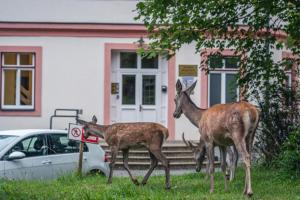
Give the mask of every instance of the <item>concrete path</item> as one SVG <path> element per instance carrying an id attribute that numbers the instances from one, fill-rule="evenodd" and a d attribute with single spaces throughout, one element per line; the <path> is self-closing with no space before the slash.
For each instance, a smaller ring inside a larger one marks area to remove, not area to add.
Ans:
<path id="1" fill-rule="evenodd" d="M 170 174 L 173 175 L 181 175 L 191 173 L 195 173 L 197 172 L 193 169 L 186 169 L 188 170 L 183 169 L 181 170 L 170 170 Z M 122 170 L 114 170 L 113 175 L 116 176 L 121 177 L 125 177 L 129 176 L 127 172 L 128 171 Z M 148 170 L 131 170 L 132 174 L 135 176 L 145 176 Z M 151 176 L 164 175 L 165 173 L 165 171 L 163 170 L 154 170 Z"/>

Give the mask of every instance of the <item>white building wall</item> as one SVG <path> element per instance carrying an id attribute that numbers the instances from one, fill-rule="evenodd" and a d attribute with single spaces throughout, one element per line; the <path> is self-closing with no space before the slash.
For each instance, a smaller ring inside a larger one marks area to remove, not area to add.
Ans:
<path id="1" fill-rule="evenodd" d="M 183 45 L 183 47 L 177 52 L 176 57 L 176 81 L 179 76 L 178 75 L 178 66 L 181 65 L 197 65 L 198 67 L 198 76 L 193 79 L 197 80 L 197 84 L 194 90 L 194 94 L 191 95 L 191 98 L 199 108 L 200 102 L 200 97 L 201 85 L 199 77 L 200 77 L 200 53 L 196 54 L 195 51 L 195 44 L 191 44 L 189 45 Z M 200 137 L 198 129 L 182 114 L 180 118 L 179 119 L 175 119 L 175 128 L 176 132 L 175 137 L 176 140 L 181 140 L 182 135 L 183 131 L 185 134 L 185 138 L 188 139 L 199 140 Z"/>
<path id="2" fill-rule="evenodd" d="M 82 118 L 87 120 L 92 118 L 92 115 L 96 115 L 99 123 L 103 123 L 103 100 L 104 54 L 104 43 L 109 42 L 128 43 L 132 43 L 138 39 L 93 38 L 49 37 L 0 37 L 0 46 L 42 46 L 42 78 L 41 117 L 10 117 L 0 116 L 0 130 L 20 128 L 48 128 L 51 116 L 56 108 L 68 108 L 83 109 L 83 113 Z M 61 119 L 54 119 L 54 128 L 67 128 L 67 123 L 70 119 L 65 120 Z"/>

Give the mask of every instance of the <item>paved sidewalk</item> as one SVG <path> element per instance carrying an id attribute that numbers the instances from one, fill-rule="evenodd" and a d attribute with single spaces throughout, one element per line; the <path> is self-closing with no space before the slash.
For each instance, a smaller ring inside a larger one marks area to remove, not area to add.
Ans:
<path id="1" fill-rule="evenodd" d="M 195 169 L 188 169 L 172 170 L 171 168 L 170 173 L 172 175 L 181 175 L 191 173 L 196 173 Z M 127 177 L 128 175 L 127 171 L 123 170 L 114 170 L 113 174 L 114 176 L 123 177 Z M 132 174 L 135 176 L 145 176 L 148 170 L 131 170 Z M 165 173 L 165 171 L 163 170 L 154 170 L 151 176 L 164 175 Z"/>

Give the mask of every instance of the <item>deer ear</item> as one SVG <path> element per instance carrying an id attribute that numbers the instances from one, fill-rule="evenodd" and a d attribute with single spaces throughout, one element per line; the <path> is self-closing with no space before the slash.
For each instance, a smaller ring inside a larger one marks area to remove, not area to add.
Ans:
<path id="1" fill-rule="evenodd" d="M 182 85 L 179 79 L 178 79 L 176 83 L 176 89 L 177 93 L 180 93 L 182 90 Z"/>
<path id="2" fill-rule="evenodd" d="M 92 118 L 92 122 L 95 123 L 97 123 L 97 117 L 94 115 Z"/>
<path id="3" fill-rule="evenodd" d="M 77 119 L 77 123 L 81 124 L 82 125 L 86 125 L 88 123 L 86 121 L 79 119 Z"/>
<path id="4" fill-rule="evenodd" d="M 189 96 L 191 94 L 194 89 L 196 85 L 197 81 L 195 81 L 190 87 L 185 90 L 185 91 Z"/>

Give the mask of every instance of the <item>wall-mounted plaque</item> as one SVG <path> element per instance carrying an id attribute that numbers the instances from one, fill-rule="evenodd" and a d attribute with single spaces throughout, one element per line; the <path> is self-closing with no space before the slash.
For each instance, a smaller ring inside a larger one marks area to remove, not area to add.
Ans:
<path id="1" fill-rule="evenodd" d="M 196 65 L 179 65 L 179 75 L 180 77 L 187 76 L 192 76 L 197 77 L 198 75 L 198 66 Z"/>
<path id="2" fill-rule="evenodd" d="M 111 94 L 118 94 L 119 92 L 119 83 L 111 83 Z"/>

